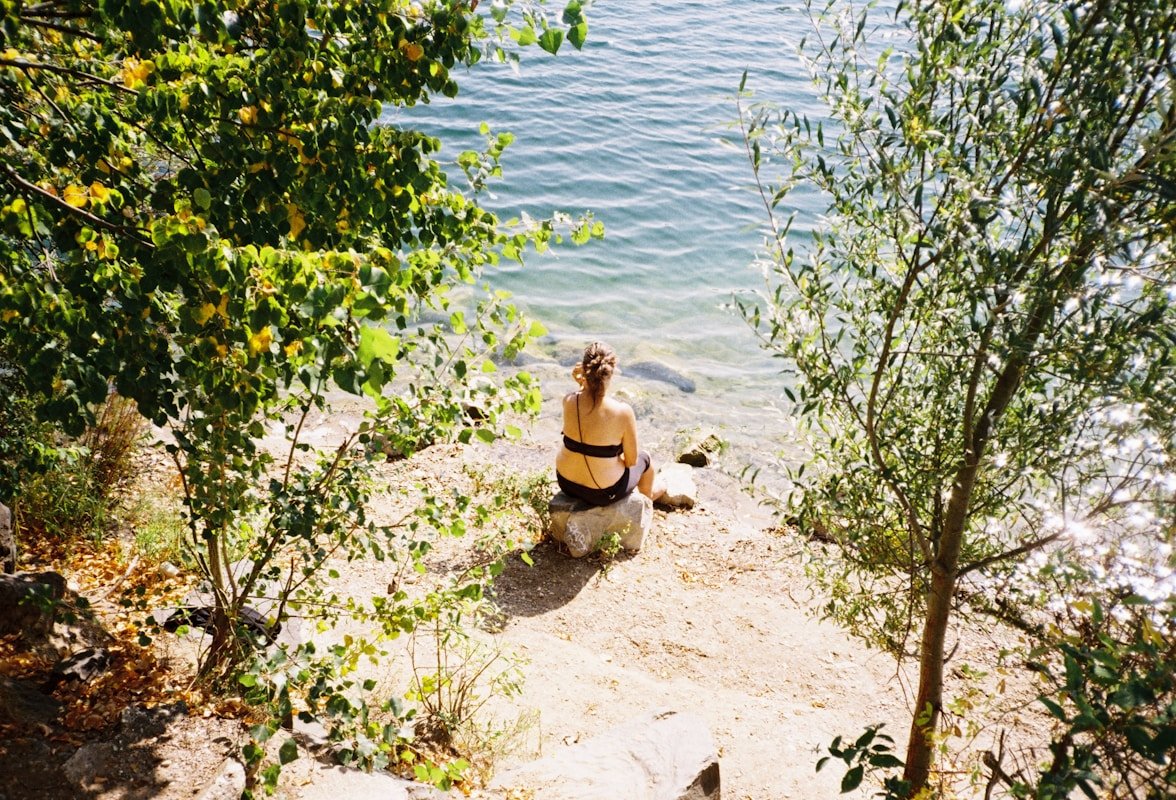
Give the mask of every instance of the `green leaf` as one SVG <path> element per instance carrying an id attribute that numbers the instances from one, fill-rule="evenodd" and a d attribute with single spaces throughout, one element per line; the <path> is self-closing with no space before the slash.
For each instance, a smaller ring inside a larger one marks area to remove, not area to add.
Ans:
<path id="1" fill-rule="evenodd" d="M 534 29 L 531 25 L 527 25 L 515 32 L 515 36 L 517 43 L 521 46 L 527 46 L 533 44 L 538 40 Z"/>
<path id="2" fill-rule="evenodd" d="M 389 363 L 394 362 L 399 352 L 400 346 L 399 340 L 384 328 L 368 325 L 360 328 L 360 338 L 357 356 L 361 364 L 368 367 L 375 358 Z"/>
<path id="3" fill-rule="evenodd" d="M 861 784 L 864 774 L 864 767 L 860 764 L 847 771 L 841 782 L 841 792 L 846 793 L 854 790 Z"/>
<path id="4" fill-rule="evenodd" d="M 268 790 L 272 790 L 276 788 L 280 772 L 280 764 L 270 764 L 262 770 L 261 774 L 263 779 L 264 784 Z"/>
<path id="5" fill-rule="evenodd" d="M 562 43 L 564 36 L 563 32 L 554 28 L 547 28 L 539 38 L 538 42 L 542 49 L 554 55 L 557 53 Z"/>
<path id="6" fill-rule="evenodd" d="M 298 748 L 296 742 L 292 739 L 286 739 L 282 744 L 279 750 L 279 760 L 280 764 L 285 765 L 290 763 L 298 758 Z"/>
<path id="7" fill-rule="evenodd" d="M 1143 727 L 1133 725 L 1126 728 L 1124 735 L 1133 750 L 1142 756 L 1160 764 L 1164 764 L 1164 753 L 1156 751 L 1152 737 Z"/>
<path id="8" fill-rule="evenodd" d="M 566 25 L 573 25 L 583 21 L 583 3 L 579 0 L 569 0 L 562 13 L 562 22 Z"/>
<path id="9" fill-rule="evenodd" d="M 567 32 L 567 39 L 577 50 L 581 50 L 588 36 L 588 26 L 586 22 L 582 22 L 569 28 Z"/>

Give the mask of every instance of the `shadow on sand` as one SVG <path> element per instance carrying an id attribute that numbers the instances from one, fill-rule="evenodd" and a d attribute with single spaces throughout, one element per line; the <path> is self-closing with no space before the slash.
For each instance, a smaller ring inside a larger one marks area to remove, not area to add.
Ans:
<path id="1" fill-rule="evenodd" d="M 501 611 L 508 617 L 536 617 L 557 609 L 571 602 L 591 579 L 601 574 L 607 564 L 595 555 L 578 559 L 570 557 L 557 543 L 547 540 L 533 548 L 530 554 L 534 566 L 527 564 L 516 556 L 509 557 L 503 572 L 494 582 L 494 599 Z M 612 558 L 611 563 L 627 559 L 633 556 L 623 551 Z"/>

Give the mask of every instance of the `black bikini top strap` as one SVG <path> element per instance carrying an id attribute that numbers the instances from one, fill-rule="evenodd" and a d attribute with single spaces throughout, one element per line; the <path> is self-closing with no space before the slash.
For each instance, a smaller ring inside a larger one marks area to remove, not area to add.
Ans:
<path id="1" fill-rule="evenodd" d="M 582 438 L 584 436 L 580 416 L 580 408 L 579 403 L 581 392 L 577 391 L 575 401 L 577 420 L 578 435 Z M 590 477 L 594 485 L 598 489 L 603 489 L 592 472 L 588 456 L 581 453 Z"/>

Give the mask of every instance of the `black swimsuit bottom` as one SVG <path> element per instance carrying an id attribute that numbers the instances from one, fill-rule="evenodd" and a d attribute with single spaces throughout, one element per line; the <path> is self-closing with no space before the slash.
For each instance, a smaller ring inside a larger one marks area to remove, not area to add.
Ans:
<path id="1" fill-rule="evenodd" d="M 645 451 L 639 451 L 637 462 L 633 468 L 626 467 L 618 481 L 610 487 L 602 488 L 590 487 L 571 481 L 556 471 L 558 485 L 565 494 L 583 500 L 591 505 L 602 506 L 608 505 L 631 493 L 636 489 L 641 478 L 652 466 L 651 456 Z"/>
<path id="2" fill-rule="evenodd" d="M 608 506 L 633 490 L 628 486 L 631 470 L 626 468 L 620 479 L 613 485 L 604 489 L 585 486 L 566 478 L 557 471 L 557 482 L 561 490 L 569 496 L 583 500 L 591 505 L 598 506 Z"/>

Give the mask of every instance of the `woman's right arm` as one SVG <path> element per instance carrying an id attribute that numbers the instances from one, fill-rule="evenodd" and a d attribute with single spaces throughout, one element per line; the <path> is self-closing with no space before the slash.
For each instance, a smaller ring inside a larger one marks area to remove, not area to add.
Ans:
<path id="1" fill-rule="evenodd" d="M 622 435 L 623 455 L 624 466 L 629 467 L 636 465 L 639 453 L 635 415 L 631 407 L 627 404 L 623 404 L 622 415 L 624 427 Z"/>

